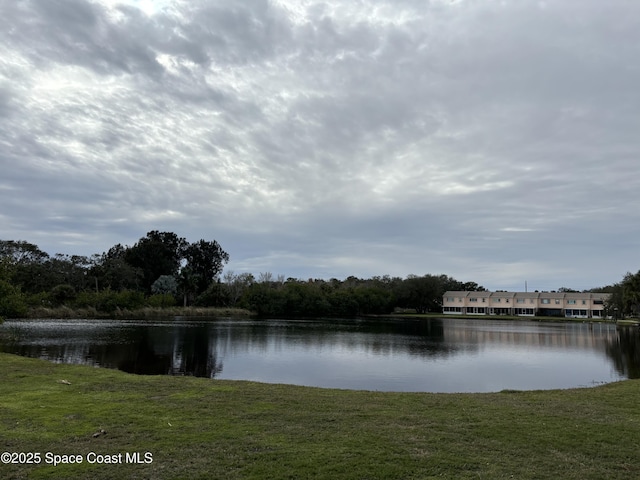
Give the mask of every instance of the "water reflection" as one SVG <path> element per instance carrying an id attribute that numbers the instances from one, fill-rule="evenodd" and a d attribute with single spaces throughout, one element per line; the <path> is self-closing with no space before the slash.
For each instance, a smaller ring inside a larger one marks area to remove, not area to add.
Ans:
<path id="1" fill-rule="evenodd" d="M 0 327 L 0 350 L 59 362 L 90 364 L 140 374 L 194 375 L 199 377 L 241 379 L 328 387 L 404 391 L 494 391 L 504 389 L 564 388 L 591 385 L 626 378 L 640 378 L 640 341 L 638 329 L 633 327 L 619 329 L 607 324 L 550 324 L 527 322 L 440 319 L 400 321 L 396 320 L 273 320 L 209 319 L 205 321 L 178 318 L 164 321 L 38 320 L 8 321 Z"/>
<path id="2" fill-rule="evenodd" d="M 640 329 L 635 327 L 620 328 L 618 337 L 607 343 L 606 348 L 607 354 L 612 360 L 618 372 L 628 378 L 640 378 Z"/>

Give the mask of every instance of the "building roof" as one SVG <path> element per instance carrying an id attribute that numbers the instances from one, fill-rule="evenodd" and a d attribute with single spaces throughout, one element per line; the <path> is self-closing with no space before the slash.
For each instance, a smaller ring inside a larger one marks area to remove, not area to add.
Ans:
<path id="1" fill-rule="evenodd" d="M 566 294 L 567 293 L 561 292 L 540 292 L 539 294 L 539 298 L 558 299 L 564 299 Z M 581 297 L 579 298 L 583 298 L 585 297 Z"/>
<path id="2" fill-rule="evenodd" d="M 498 292 L 492 292 L 490 296 L 490 297 L 495 298 L 514 298 L 517 294 L 516 292 L 512 292 L 500 291 Z"/>
<path id="3" fill-rule="evenodd" d="M 515 295 L 516 298 L 534 298 L 534 299 L 539 297 L 539 292 L 516 292 Z"/>
<path id="4" fill-rule="evenodd" d="M 601 292 L 509 292 L 501 291 L 497 292 L 479 291 L 446 291 L 443 296 L 450 297 L 461 297 L 465 298 L 471 296 L 473 297 L 484 298 L 490 297 L 495 298 L 526 298 L 571 299 L 599 299 L 606 300 L 612 294 Z"/>

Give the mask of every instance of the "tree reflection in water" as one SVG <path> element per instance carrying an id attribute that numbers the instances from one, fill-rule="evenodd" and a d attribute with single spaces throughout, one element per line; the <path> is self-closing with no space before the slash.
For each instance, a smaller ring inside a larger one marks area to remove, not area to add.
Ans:
<path id="1" fill-rule="evenodd" d="M 342 319 L 310 320 L 196 319 L 177 318 L 151 321 L 59 320 L 9 321 L 0 326 L 0 351 L 60 362 L 86 364 L 119 369 L 130 373 L 150 375 L 184 375 L 211 378 L 230 378 L 342 388 L 403 391 L 497 391 L 507 388 L 525 389 L 585 386 L 625 378 L 640 378 L 640 329 L 633 327 L 616 328 L 608 324 L 549 323 L 450 319 Z"/>
<path id="2" fill-rule="evenodd" d="M 635 379 L 640 378 L 640 329 L 636 326 L 625 326 L 623 327 L 618 327 L 618 336 L 607 344 L 606 352 L 613 362 L 617 371 L 622 375 L 628 378 Z"/>

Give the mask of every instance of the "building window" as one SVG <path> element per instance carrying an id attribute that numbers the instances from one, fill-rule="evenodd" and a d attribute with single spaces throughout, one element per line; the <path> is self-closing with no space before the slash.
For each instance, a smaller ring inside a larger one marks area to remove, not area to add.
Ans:
<path id="1" fill-rule="evenodd" d="M 486 299 L 484 298 L 482 298 L 482 303 L 486 303 Z"/>
<path id="2" fill-rule="evenodd" d="M 524 299 L 516 299 L 516 302 L 520 304 L 520 303 L 524 303 Z"/>
<path id="3" fill-rule="evenodd" d="M 568 304 L 572 304 L 572 305 L 576 304 L 576 300 L 568 300 L 567 302 Z"/>
<path id="4" fill-rule="evenodd" d="M 555 304 L 560 304 L 560 300 L 558 299 L 556 299 L 555 302 Z"/>
<path id="5" fill-rule="evenodd" d="M 596 305 L 603 305 L 603 300 L 593 300 L 593 304 Z"/>
<path id="6" fill-rule="evenodd" d="M 509 304 L 509 299 L 508 298 L 505 300 L 507 304 L 508 302 Z"/>
<path id="7" fill-rule="evenodd" d="M 586 305 L 586 300 L 582 300 L 582 305 Z"/>
<path id="8" fill-rule="evenodd" d="M 477 298 L 470 298 L 469 301 L 472 302 L 477 302 Z"/>
<path id="9" fill-rule="evenodd" d="M 549 304 L 550 302 L 550 300 L 545 298 L 546 299 L 541 299 L 541 303 L 544 304 Z"/>

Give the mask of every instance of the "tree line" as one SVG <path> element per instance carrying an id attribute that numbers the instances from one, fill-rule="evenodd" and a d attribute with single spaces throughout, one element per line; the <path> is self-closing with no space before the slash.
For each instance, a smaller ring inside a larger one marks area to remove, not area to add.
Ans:
<path id="1" fill-rule="evenodd" d="M 640 270 L 636 273 L 627 272 L 620 282 L 597 289 L 593 289 L 592 291 L 602 292 L 611 294 L 610 298 L 605 304 L 605 311 L 608 316 L 617 319 L 630 316 L 636 318 L 640 317 Z"/>
<path id="2" fill-rule="evenodd" d="M 0 315 L 7 317 L 25 316 L 30 308 L 45 307 L 93 308 L 97 311 L 109 313 L 121 309 L 133 310 L 145 307 L 167 307 L 176 305 L 208 307 L 231 307 L 244 308 L 265 316 L 351 316 L 367 314 L 386 314 L 398 309 L 408 309 L 420 313 L 441 311 L 442 294 L 448 290 L 485 290 L 474 282 L 463 283 L 445 275 L 410 275 L 405 278 L 385 276 L 363 279 L 351 276 L 343 280 L 306 279 L 286 278 L 265 272 L 259 274 L 226 272 L 221 274 L 230 257 L 216 241 L 201 240 L 191 243 L 172 232 L 154 231 L 149 232 L 132 246 L 117 244 L 104 253 L 90 256 L 56 254 L 51 256 L 36 245 L 22 240 L 0 240 Z"/>
<path id="3" fill-rule="evenodd" d="M 67 306 L 71 308 L 94 308 L 98 311 L 111 312 L 119 309 L 137 309 L 146 306 L 169 306 L 181 301 L 185 306 L 203 293 L 218 276 L 230 257 L 216 241 L 201 240 L 191 243 L 172 232 L 154 231 L 149 232 L 132 246 L 115 245 L 106 252 L 89 256 L 56 254 L 51 256 L 36 245 L 25 241 L 0 240 L 0 316 L 23 316 L 30 307 L 50 307 Z"/>
<path id="4" fill-rule="evenodd" d="M 442 312 L 442 296 L 447 290 L 484 291 L 483 287 L 474 282 L 462 282 L 446 275 L 410 275 L 406 277 L 376 276 L 364 279 L 351 276 L 343 280 L 307 279 L 286 278 L 265 272 L 255 275 L 248 273 L 222 272 L 230 257 L 216 241 L 201 240 L 191 243 L 172 232 L 154 231 L 149 232 L 132 246 L 117 244 L 104 253 L 88 256 L 55 254 L 51 256 L 28 241 L 0 240 L 0 317 L 24 317 L 31 308 L 64 306 L 74 309 L 92 308 L 98 312 L 111 313 L 121 309 L 134 310 L 146 307 L 184 306 L 245 308 L 263 316 L 332 316 L 347 317 L 371 314 L 386 314 L 396 311 L 409 311 L 419 313 Z M 622 316 L 640 313 L 640 271 L 636 274 L 627 273 L 621 282 L 596 290 L 612 293 L 607 309 Z"/>

